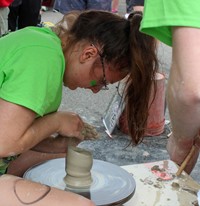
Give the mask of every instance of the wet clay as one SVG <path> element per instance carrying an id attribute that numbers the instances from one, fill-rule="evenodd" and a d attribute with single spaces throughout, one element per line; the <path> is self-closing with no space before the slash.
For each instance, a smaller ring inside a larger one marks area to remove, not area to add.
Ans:
<path id="1" fill-rule="evenodd" d="M 78 188 L 88 188 L 91 186 L 92 182 L 91 170 L 93 163 L 93 159 L 92 154 L 90 151 L 80 148 L 72 146 L 69 146 L 66 158 L 66 168 L 65 166 L 66 173 L 66 177 L 65 175 L 64 180 L 65 182 L 67 187 Z"/>

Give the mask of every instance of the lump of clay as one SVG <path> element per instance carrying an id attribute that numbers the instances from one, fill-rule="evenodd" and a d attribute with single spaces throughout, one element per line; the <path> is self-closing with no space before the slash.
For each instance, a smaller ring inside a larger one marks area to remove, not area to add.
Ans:
<path id="1" fill-rule="evenodd" d="M 65 182 L 67 187 L 76 188 L 88 188 L 91 186 L 92 182 L 91 169 L 93 164 L 93 160 L 92 153 L 89 151 L 81 148 L 70 146 L 69 145 L 66 161 L 66 177 L 65 175 L 64 180 Z"/>

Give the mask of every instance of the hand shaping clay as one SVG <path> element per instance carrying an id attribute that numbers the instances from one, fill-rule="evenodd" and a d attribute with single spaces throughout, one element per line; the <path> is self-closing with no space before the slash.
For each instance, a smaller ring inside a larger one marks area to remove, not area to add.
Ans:
<path id="1" fill-rule="evenodd" d="M 65 182 L 67 187 L 78 188 L 89 188 L 92 182 L 91 170 L 93 162 L 93 159 L 92 154 L 90 151 L 80 148 L 72 146 L 68 146 L 68 151 L 66 159 L 66 168 L 65 166 L 66 173 L 66 177 L 65 175 L 64 180 Z"/>
<path id="2" fill-rule="evenodd" d="M 91 125 L 85 122 L 84 121 L 84 126 L 82 131 L 82 135 L 83 135 L 85 140 L 94 140 L 99 138 L 100 137 L 98 133 L 95 128 L 96 127 L 94 127 Z"/>

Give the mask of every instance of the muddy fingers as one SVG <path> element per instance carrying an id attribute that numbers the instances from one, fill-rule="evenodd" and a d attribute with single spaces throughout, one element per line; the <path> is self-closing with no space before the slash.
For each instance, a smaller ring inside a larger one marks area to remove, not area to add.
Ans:
<path id="1" fill-rule="evenodd" d="M 91 125 L 85 122 L 84 123 L 84 127 L 82 131 L 82 133 L 84 137 L 85 140 L 91 140 L 98 139 L 99 137 L 99 135 L 95 128 Z"/>

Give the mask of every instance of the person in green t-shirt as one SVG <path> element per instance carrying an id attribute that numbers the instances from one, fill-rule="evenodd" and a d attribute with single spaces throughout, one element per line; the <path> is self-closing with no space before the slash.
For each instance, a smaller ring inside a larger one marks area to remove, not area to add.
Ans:
<path id="1" fill-rule="evenodd" d="M 0 141 L 0 173 L 4 174 L 0 178 L 1 205 L 21 205 L 28 204 L 44 206 L 93 205 L 91 201 L 79 196 L 25 180 L 19 178 L 28 167 L 45 160 L 65 155 L 69 137 L 77 140 L 75 144 L 91 137 L 85 131 L 85 124 L 77 114 L 64 111 L 58 111 L 61 102 L 63 85 L 72 90 L 79 88 L 90 89 L 94 94 L 103 89 L 108 89 L 108 83 L 112 84 L 127 77 L 126 86 L 126 98 L 127 114 L 129 121 L 129 129 L 133 144 L 138 144 L 142 140 L 148 116 L 148 108 L 151 89 L 155 79 L 155 74 L 158 70 L 156 54 L 156 42 L 154 38 L 139 32 L 139 27 L 142 16 L 141 12 L 134 13 L 127 19 L 105 11 L 86 11 L 84 12 L 72 12 L 65 15 L 61 21 L 51 28 L 26 27 L 0 38 Z M 56 132 L 58 136 L 53 137 Z"/>
<path id="2" fill-rule="evenodd" d="M 182 0 L 171 1 L 149 0 L 145 1 L 144 17 L 141 24 L 141 31 L 158 39 L 168 45 L 172 47 L 172 62 L 168 84 L 167 97 L 168 104 L 172 128 L 172 134 L 168 142 L 167 148 L 171 159 L 180 166 L 190 151 L 195 151 L 185 169 L 186 173 L 190 173 L 196 164 L 199 154 L 200 141 L 199 137 L 200 127 L 200 74 L 200 14 L 200 2 L 197 0 L 190 1 Z M 191 148 L 195 148 L 195 150 L 191 150 Z"/>

